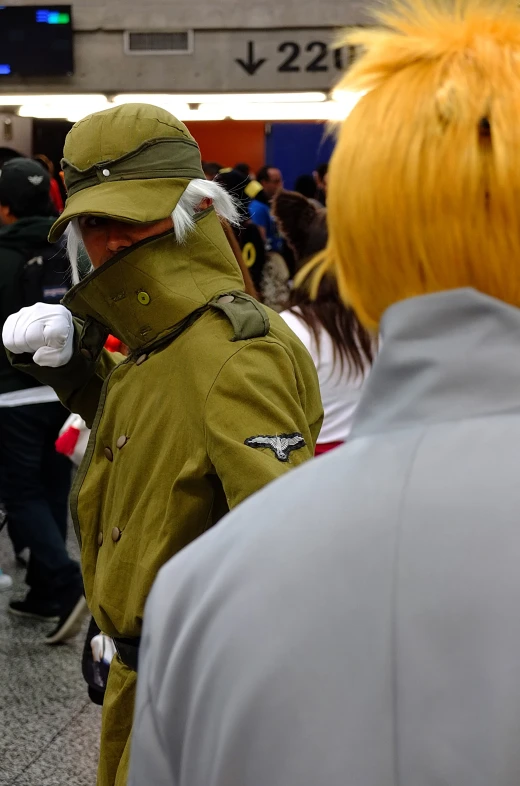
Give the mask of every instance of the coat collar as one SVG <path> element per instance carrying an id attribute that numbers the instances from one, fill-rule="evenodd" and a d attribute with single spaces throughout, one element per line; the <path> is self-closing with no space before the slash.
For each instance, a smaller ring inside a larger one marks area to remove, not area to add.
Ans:
<path id="1" fill-rule="evenodd" d="M 520 310 L 471 289 L 461 289 L 409 299 L 393 306 L 385 313 L 382 323 L 382 348 L 366 385 L 356 416 L 352 437 L 356 437 L 409 427 L 520 411 Z"/>
<path id="2" fill-rule="evenodd" d="M 243 289 L 243 280 L 236 261 L 214 210 L 210 209 L 197 217 L 196 226 L 185 245 L 178 245 L 173 231 L 145 241 L 118 255 L 92 273 L 65 296 L 63 303 L 80 319 L 94 319 L 130 347 L 132 351 L 148 346 L 176 331 L 182 323 L 220 293 Z"/>

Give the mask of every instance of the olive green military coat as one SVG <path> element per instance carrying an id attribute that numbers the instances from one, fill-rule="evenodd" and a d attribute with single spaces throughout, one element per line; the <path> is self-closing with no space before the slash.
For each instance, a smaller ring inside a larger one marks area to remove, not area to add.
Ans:
<path id="1" fill-rule="evenodd" d="M 199 215 L 195 230 L 185 245 L 178 245 L 172 232 L 144 241 L 110 260 L 71 291 L 63 301 L 78 318 L 73 357 L 67 365 L 58 369 L 36 367 L 29 355 L 10 356 L 13 364 L 55 388 L 66 407 L 81 415 L 92 429 L 88 448 L 73 485 L 71 509 L 80 544 L 86 599 L 97 624 L 105 633 L 117 637 L 138 637 L 141 631 L 145 602 L 158 571 L 174 554 L 214 525 L 233 506 L 312 456 L 323 417 L 316 370 L 305 348 L 280 318 L 243 293 L 242 277 L 213 208 Z M 98 786 L 125 786 L 127 776 L 137 675 L 116 658 L 112 664 L 104 703 Z M 129 357 L 114 356 L 102 348 L 109 331 L 130 346 Z M 291 513 L 291 499 L 285 500 L 288 517 Z"/>
<path id="2" fill-rule="evenodd" d="M 312 456 L 323 416 L 316 373 L 310 356 L 280 318 L 242 293 L 242 278 L 213 209 L 199 215 L 195 230 L 184 246 L 177 245 L 172 232 L 143 242 L 112 259 L 72 290 L 63 301 L 81 321 L 73 359 L 61 369 L 44 369 L 33 364 L 28 356 L 15 356 L 12 361 L 40 380 L 53 385 L 67 407 L 83 416 L 92 431 L 87 453 L 77 475 L 72 494 L 72 515 L 81 543 L 82 564 L 87 601 L 100 628 L 109 635 L 124 637 L 140 636 L 145 601 L 158 570 L 169 558 L 212 526 L 222 515 L 259 489 Z M 113 356 L 101 348 L 108 330 L 130 346 L 130 357 Z M 292 505 L 286 500 L 288 516 Z"/>

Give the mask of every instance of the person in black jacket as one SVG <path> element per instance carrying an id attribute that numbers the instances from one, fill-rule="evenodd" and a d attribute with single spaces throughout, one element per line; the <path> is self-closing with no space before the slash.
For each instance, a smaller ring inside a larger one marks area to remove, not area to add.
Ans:
<path id="1" fill-rule="evenodd" d="M 71 474 L 71 466 L 67 458 L 55 452 L 55 441 L 68 414 L 52 389 L 38 384 L 32 378 L 13 368 L 8 361 L 4 347 L 0 343 L 0 494 L 7 509 L 9 532 L 16 550 L 28 546 L 30 555 L 26 580 L 30 590 L 24 600 L 10 602 L 9 612 L 16 615 L 54 621 L 59 623 L 45 641 L 56 643 L 77 634 L 86 609 L 79 565 L 69 557 L 65 544 Z M 0 323 L 2 327 L 8 316 L 39 301 L 58 303 L 70 286 L 66 256 L 62 246 L 51 246 L 46 239 L 55 217 L 49 197 L 49 175 L 38 163 L 23 157 L 4 162 L 0 171 Z"/>

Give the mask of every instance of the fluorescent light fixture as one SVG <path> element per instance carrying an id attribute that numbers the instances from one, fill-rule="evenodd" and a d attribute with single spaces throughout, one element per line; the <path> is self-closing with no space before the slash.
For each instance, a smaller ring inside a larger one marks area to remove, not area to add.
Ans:
<path id="1" fill-rule="evenodd" d="M 101 101 L 107 104 L 107 97 L 103 94 L 62 94 L 58 95 L 40 94 L 12 95 L 0 95 L 0 106 L 19 106 L 23 104 L 43 104 L 47 105 L 60 103 L 69 106 L 73 104 L 79 105 L 86 102 Z"/>
<path id="2" fill-rule="evenodd" d="M 80 101 L 54 100 L 46 102 L 40 100 L 36 101 L 27 101 L 20 106 L 18 113 L 20 117 L 45 118 L 61 118 L 76 122 L 89 114 L 115 106 L 104 97 L 100 98 Z M 186 104 L 177 104 L 163 107 L 174 113 L 181 121 L 199 120 L 197 121 L 223 120 L 227 115 L 226 111 L 215 105 L 202 105 L 197 109 L 192 109 Z"/>
<path id="3" fill-rule="evenodd" d="M 355 93 L 342 94 L 341 101 L 327 101 L 325 93 L 290 93 L 256 94 L 252 93 L 211 95 L 137 94 L 121 94 L 114 97 L 114 104 L 135 103 L 147 103 L 154 104 L 172 112 L 181 120 L 220 120 L 228 117 L 235 120 L 259 120 L 263 121 L 304 120 L 333 121 L 343 120 L 349 113 L 362 94 Z M 191 109 L 188 105 L 197 104 L 197 109 Z"/>
<path id="4" fill-rule="evenodd" d="M 332 100 L 337 103 L 342 105 L 348 108 L 348 112 L 350 112 L 358 102 L 366 93 L 368 91 L 360 91 L 358 92 L 336 89 L 332 93 Z"/>
<path id="5" fill-rule="evenodd" d="M 161 106 L 172 106 L 176 104 L 222 104 L 237 103 L 241 104 L 245 102 L 252 103 L 289 103 L 312 102 L 321 102 L 326 100 L 326 93 L 315 91 L 317 92 L 269 93 L 246 93 L 224 94 L 118 94 L 113 99 L 114 104 L 137 103 L 146 103 Z"/>
<path id="6" fill-rule="evenodd" d="M 178 112 L 173 112 L 182 122 L 192 121 L 211 121 L 224 120 L 228 116 L 225 110 L 216 105 L 201 104 L 197 110 L 190 109 L 187 104 L 185 109 Z"/>
<path id="7" fill-rule="evenodd" d="M 117 95 L 112 103 L 104 94 L 38 95 L 0 95 L 0 106 L 18 106 L 19 116 L 38 118 L 63 118 L 75 122 L 91 113 L 126 103 L 142 102 L 155 104 L 171 112 L 183 121 L 216 121 L 228 118 L 235 120 L 282 121 L 341 121 L 347 116 L 363 94 L 344 91 L 334 91 L 334 100 L 325 100 L 325 93 L 231 94 L 212 95 L 144 94 Z"/>
<path id="8" fill-rule="evenodd" d="M 303 104 L 273 104 L 257 105 L 253 104 L 229 107 L 228 115 L 231 119 L 238 120 L 292 121 L 340 121 L 345 119 L 352 108 L 333 101 Z"/>
<path id="9" fill-rule="evenodd" d="M 185 122 L 190 120 L 209 121 L 224 120 L 227 116 L 227 112 L 226 107 L 222 108 L 218 105 L 214 104 L 201 104 L 195 109 L 191 108 L 187 103 L 180 103 L 177 101 L 172 103 L 164 102 L 161 104 L 156 104 L 175 115 L 178 119 Z"/>
<path id="10" fill-rule="evenodd" d="M 89 95 L 33 96 L 17 97 L 20 101 L 19 116 L 37 118 L 62 118 L 74 122 L 81 119 L 87 115 L 110 107 L 111 105 L 103 94 L 91 94 Z M 3 100 L 0 95 L 0 106 Z"/>
<path id="11" fill-rule="evenodd" d="M 4 96 L 0 95 L 0 106 L 18 106 L 22 104 L 29 99 L 33 98 L 33 96 L 20 96 L 6 95 Z"/>

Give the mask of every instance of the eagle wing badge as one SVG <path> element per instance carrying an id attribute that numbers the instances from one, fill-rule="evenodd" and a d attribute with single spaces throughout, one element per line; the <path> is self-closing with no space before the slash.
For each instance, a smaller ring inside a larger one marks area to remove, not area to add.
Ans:
<path id="1" fill-rule="evenodd" d="M 244 444 L 255 449 L 270 449 L 279 461 L 288 463 L 291 452 L 302 448 L 306 446 L 305 439 L 301 433 L 291 433 L 293 434 L 269 435 L 260 435 L 246 439 Z"/>

